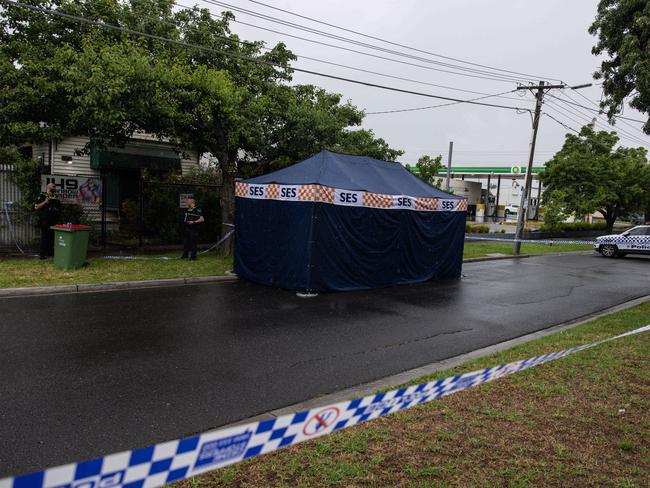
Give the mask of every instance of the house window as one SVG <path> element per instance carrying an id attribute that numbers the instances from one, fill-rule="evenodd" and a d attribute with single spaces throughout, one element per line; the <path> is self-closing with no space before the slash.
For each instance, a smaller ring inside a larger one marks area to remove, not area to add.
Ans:
<path id="1" fill-rule="evenodd" d="M 72 164 L 73 160 L 72 156 L 68 155 L 63 155 L 62 154 L 61 159 L 63 163 Z"/>

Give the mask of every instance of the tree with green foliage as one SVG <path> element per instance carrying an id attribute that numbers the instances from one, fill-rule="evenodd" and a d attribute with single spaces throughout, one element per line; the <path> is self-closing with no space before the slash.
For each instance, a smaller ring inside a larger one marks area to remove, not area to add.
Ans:
<path id="1" fill-rule="evenodd" d="M 578 135 L 567 134 L 562 148 L 546 165 L 540 176 L 544 187 L 544 201 L 555 208 L 561 208 L 565 214 L 575 213 L 578 217 L 598 211 L 605 217 L 608 231 L 612 230 L 616 218 L 624 214 L 643 210 L 650 195 L 650 166 L 647 159 L 647 151 L 643 148 L 614 147 L 619 141 L 616 133 L 603 131 L 596 132 L 591 126 L 584 126 Z"/>
<path id="2" fill-rule="evenodd" d="M 415 167 L 416 174 L 424 181 L 441 189 L 442 182 L 442 178 L 437 177 L 443 168 L 442 161 L 442 155 L 438 155 L 437 157 L 433 158 L 427 155 L 423 155 L 418 160 Z"/>
<path id="3" fill-rule="evenodd" d="M 607 54 L 607 58 L 602 61 L 600 69 L 594 74 L 594 78 L 603 80 L 603 90 L 605 97 L 601 104 L 611 120 L 621 112 L 624 103 L 629 97 L 629 106 L 649 115 L 643 130 L 650 134 L 650 2 L 643 0 L 601 0 L 598 6 L 596 19 L 590 27 L 588 32 L 599 37 L 591 52 L 596 55 Z"/>
<path id="4" fill-rule="evenodd" d="M 346 130 L 341 134 L 337 143 L 326 148 L 334 151 L 348 154 L 366 156 L 381 160 L 394 162 L 399 157 L 404 154 L 404 151 L 391 148 L 387 142 L 382 138 L 376 138 L 374 132 L 370 129 Z"/>
<path id="5" fill-rule="evenodd" d="M 258 111 L 268 122 L 257 126 L 263 128 L 269 125 L 270 129 L 259 132 L 244 145 L 246 152 L 240 159 L 240 175 L 246 177 L 273 171 L 302 160 L 324 149 L 358 155 L 364 155 L 380 159 L 393 160 L 402 153 L 389 147 L 383 139 L 374 137 L 372 131 L 363 129 L 353 130 L 348 128 L 360 125 L 364 114 L 349 102 L 341 103 L 341 94 L 331 93 L 313 85 L 299 85 L 293 86 L 281 85 L 276 87 L 274 96 L 268 98 L 267 104 Z"/>
<path id="6" fill-rule="evenodd" d="M 330 149 L 392 160 L 401 153 L 366 129 L 353 129 L 361 124 L 364 114 L 349 102 L 341 103 L 341 96 L 310 85 L 290 86 L 292 61 L 297 58 L 281 43 L 268 50 L 261 42 L 244 42 L 229 31 L 230 13 L 215 19 L 206 8 L 176 9 L 173 0 L 100 0 L 94 1 L 56 0 L 34 2 L 66 13 L 209 48 L 208 51 L 88 25 L 11 6 L 0 12 L 0 145 L 57 140 L 72 135 L 88 135 L 96 146 L 122 146 L 138 131 L 150 133 L 177 146 L 210 153 L 216 158 L 223 182 L 221 197 L 222 222 L 232 222 L 234 215 L 234 180 L 236 176 L 248 176 L 276 169 L 298 161 L 322 149 Z"/>

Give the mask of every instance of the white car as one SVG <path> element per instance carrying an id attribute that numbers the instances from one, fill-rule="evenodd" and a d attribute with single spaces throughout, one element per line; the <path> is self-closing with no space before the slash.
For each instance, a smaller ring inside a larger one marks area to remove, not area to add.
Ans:
<path id="1" fill-rule="evenodd" d="M 504 216 L 506 219 L 511 215 L 517 215 L 519 207 L 518 205 L 512 204 L 506 206 L 504 212 Z"/>
<path id="2" fill-rule="evenodd" d="M 639 225 L 620 234 L 607 235 L 596 238 L 594 245 L 594 250 L 607 257 L 621 257 L 629 253 L 642 254 L 650 254 L 650 225 Z"/>

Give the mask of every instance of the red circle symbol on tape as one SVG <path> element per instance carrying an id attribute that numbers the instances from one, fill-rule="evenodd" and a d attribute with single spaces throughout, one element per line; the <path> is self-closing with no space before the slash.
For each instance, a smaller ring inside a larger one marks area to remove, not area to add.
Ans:
<path id="1" fill-rule="evenodd" d="M 322 432 L 328 428 L 336 421 L 340 414 L 338 407 L 328 407 L 316 413 L 308 420 L 303 429 L 303 435 L 310 436 Z"/>

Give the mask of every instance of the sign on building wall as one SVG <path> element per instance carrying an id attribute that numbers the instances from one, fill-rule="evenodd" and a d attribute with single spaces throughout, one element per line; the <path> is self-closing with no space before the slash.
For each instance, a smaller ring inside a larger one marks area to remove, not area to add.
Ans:
<path id="1" fill-rule="evenodd" d="M 185 209 L 189 208 L 188 198 L 194 198 L 194 194 L 192 193 L 180 193 L 179 196 L 179 204 L 180 208 Z"/>
<path id="2" fill-rule="evenodd" d="M 41 190 L 46 191 L 46 185 L 53 182 L 56 186 L 56 191 L 63 204 L 90 204 L 99 205 L 102 201 L 102 188 L 101 179 L 98 177 L 76 176 L 78 177 L 55 175 L 41 175 Z"/>

